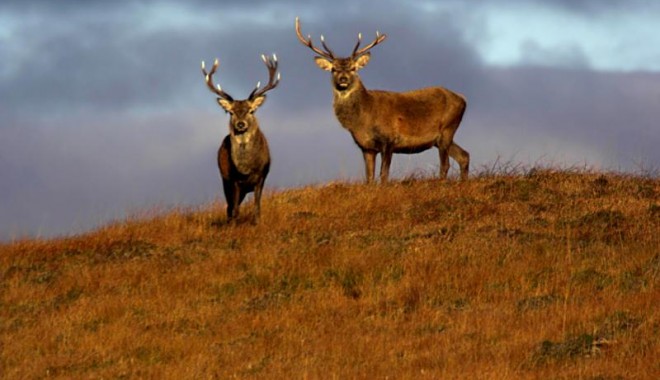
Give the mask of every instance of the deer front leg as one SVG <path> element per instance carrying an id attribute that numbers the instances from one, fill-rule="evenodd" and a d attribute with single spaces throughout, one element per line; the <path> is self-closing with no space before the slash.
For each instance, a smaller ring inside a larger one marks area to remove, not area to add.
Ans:
<path id="1" fill-rule="evenodd" d="M 363 154 L 365 165 L 365 171 L 367 183 L 372 183 L 374 179 L 375 171 L 375 166 L 376 152 L 373 151 L 363 150 Z"/>
<path id="2" fill-rule="evenodd" d="M 237 182 L 227 181 L 225 191 L 227 202 L 227 222 L 229 223 L 233 221 L 238 217 L 239 213 L 239 208 L 241 196 L 241 189 Z M 227 187 L 230 189 L 228 194 L 227 191 Z"/>
<path id="3" fill-rule="evenodd" d="M 260 215 L 261 196 L 265 180 L 265 178 L 264 178 L 259 181 L 255 187 L 254 195 L 255 203 L 255 212 L 253 218 L 252 223 L 255 224 L 259 221 Z"/>
<path id="4" fill-rule="evenodd" d="M 233 213 L 234 206 L 233 201 L 234 197 L 233 192 L 234 189 L 231 181 L 223 179 L 222 180 L 224 193 L 227 206 L 226 210 L 227 216 L 227 221 L 231 220 Z"/>
<path id="5" fill-rule="evenodd" d="M 446 179 L 450 167 L 449 160 L 449 156 L 446 149 L 443 148 L 439 146 L 438 145 L 440 164 L 440 171 L 439 175 L 442 180 Z"/>
<path id="6" fill-rule="evenodd" d="M 392 147 L 385 147 L 381 153 L 381 162 L 380 179 L 381 183 L 385 183 L 388 181 L 389 173 L 390 166 L 393 153 Z"/>

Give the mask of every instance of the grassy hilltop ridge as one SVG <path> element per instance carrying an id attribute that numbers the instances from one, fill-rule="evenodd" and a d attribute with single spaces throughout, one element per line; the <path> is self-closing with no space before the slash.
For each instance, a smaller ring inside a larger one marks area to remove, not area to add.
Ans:
<path id="1" fill-rule="evenodd" d="M 7 378 L 403 378 L 511 378 L 656 379 L 660 373 L 660 184 L 659 178 L 579 171 L 542 169 L 524 173 L 481 175 L 464 182 L 412 178 L 382 186 L 336 183 L 277 192 L 264 196 L 260 225 L 250 226 L 251 202 L 242 207 L 242 222 L 234 226 L 223 225 L 224 209 L 218 205 L 118 223 L 79 236 L 49 240 L 26 240 L 0 246 L 0 377 Z"/>

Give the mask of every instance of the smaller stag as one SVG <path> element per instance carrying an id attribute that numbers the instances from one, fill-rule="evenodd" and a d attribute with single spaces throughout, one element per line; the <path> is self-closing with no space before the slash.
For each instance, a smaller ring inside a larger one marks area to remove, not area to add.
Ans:
<path id="1" fill-rule="evenodd" d="M 390 163 L 393 153 L 417 153 L 436 146 L 439 150 L 440 166 L 440 178 L 446 178 L 449 167 L 449 156 L 457 161 L 460 167 L 462 180 L 467 178 L 469 165 L 469 154 L 453 141 L 454 135 L 462 119 L 466 106 L 466 98 L 443 87 L 431 87 L 401 93 L 377 90 L 367 90 L 362 83 L 358 73 L 370 60 L 369 50 L 386 39 L 386 35 L 377 33 L 373 42 L 360 49 L 361 33 L 351 55 L 345 58 L 337 57 L 321 38 L 323 49 L 315 47 L 310 36 L 304 37 L 301 31 L 299 19 L 295 18 L 296 33 L 300 42 L 319 55 L 315 57 L 316 64 L 322 69 L 331 72 L 334 99 L 333 103 L 335 114 L 341 125 L 350 132 L 355 142 L 362 151 L 365 164 L 367 182 L 372 182 L 374 177 L 376 154 L 381 153 L 381 163 L 380 178 L 382 183 L 388 180 Z"/>
<path id="2" fill-rule="evenodd" d="M 259 82 L 246 100 L 235 100 L 218 85 L 214 85 L 212 77 L 220 64 L 217 58 L 210 72 L 206 71 L 204 61 L 201 65 L 206 84 L 210 90 L 218 96 L 217 103 L 230 115 L 229 126 L 229 134 L 224 139 L 219 149 L 217 158 L 227 205 L 227 221 L 231 222 L 237 218 L 239 213 L 239 206 L 248 193 L 254 192 L 255 208 L 253 223 L 257 223 L 260 213 L 260 207 L 262 191 L 270 166 L 270 155 L 267 141 L 264 135 L 260 130 L 258 121 L 254 113 L 264 102 L 266 98 L 265 93 L 278 85 L 281 76 L 277 72 L 278 63 L 275 55 L 268 57 L 262 55 L 262 59 L 267 67 L 269 74 L 269 83 L 261 89 Z"/>

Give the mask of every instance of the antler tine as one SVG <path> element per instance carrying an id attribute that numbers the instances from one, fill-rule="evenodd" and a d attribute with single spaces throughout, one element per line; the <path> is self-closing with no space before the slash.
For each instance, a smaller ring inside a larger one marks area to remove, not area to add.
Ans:
<path id="1" fill-rule="evenodd" d="M 202 61 L 201 68 L 203 73 L 205 77 L 205 81 L 209 89 L 220 97 L 229 101 L 233 101 L 233 99 L 230 95 L 223 91 L 219 83 L 217 86 L 213 84 L 212 76 L 216 71 L 219 65 L 219 60 L 216 58 L 210 72 L 206 72 L 205 63 L 206 62 Z"/>
<path id="2" fill-rule="evenodd" d="M 366 53 L 372 48 L 386 39 L 387 35 L 385 34 L 381 34 L 377 30 L 376 34 L 376 38 L 368 45 L 358 50 L 361 40 L 361 34 L 358 34 L 358 41 L 353 51 L 352 58 L 356 58 Z"/>
<path id="3" fill-rule="evenodd" d="M 361 43 L 362 38 L 362 34 L 360 33 L 358 33 L 358 40 L 354 48 L 352 53 L 352 57 L 356 57 L 356 54 Z"/>
<path id="4" fill-rule="evenodd" d="M 295 22 L 295 27 L 298 38 L 302 44 L 308 47 L 316 53 L 323 57 L 333 60 L 335 57 L 333 53 L 328 47 L 325 42 L 323 37 L 321 37 L 322 44 L 326 52 L 314 46 L 310 35 L 308 35 L 306 39 L 303 35 L 301 31 L 299 17 L 296 17 Z"/>
<path id="5" fill-rule="evenodd" d="M 281 76 L 279 72 L 277 72 L 278 64 L 277 57 L 274 53 L 271 57 L 266 57 L 263 53 L 261 57 L 267 68 L 269 73 L 269 79 L 268 83 L 264 88 L 260 89 L 260 81 L 255 88 L 249 96 L 248 99 L 252 100 L 260 96 L 264 95 L 267 91 L 271 90 L 276 87 L 279 83 Z"/>
<path id="6" fill-rule="evenodd" d="M 320 36 L 320 37 L 323 48 L 329 53 L 330 57 L 330 58 L 334 59 L 335 56 L 333 52 L 326 44 L 325 39 L 323 35 Z"/>

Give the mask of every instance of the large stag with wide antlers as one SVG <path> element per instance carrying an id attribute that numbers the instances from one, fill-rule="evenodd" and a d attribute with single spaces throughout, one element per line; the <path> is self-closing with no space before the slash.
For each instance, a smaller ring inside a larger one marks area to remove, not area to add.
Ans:
<path id="1" fill-rule="evenodd" d="M 295 28 L 299 41 L 316 53 L 315 62 L 322 69 L 331 72 L 334 98 L 334 111 L 341 125 L 348 130 L 363 153 L 367 182 L 372 182 L 374 177 L 376 154 L 381 153 L 381 163 L 380 178 L 382 183 L 388 180 L 390 164 L 393 153 L 417 153 L 435 146 L 439 149 L 440 165 L 440 178 L 446 178 L 450 166 L 448 158 L 451 157 L 458 162 L 462 180 L 467 178 L 469 166 L 469 154 L 452 140 L 462 119 L 466 106 L 466 98 L 443 87 L 431 87 L 401 93 L 377 90 L 366 90 L 357 71 L 366 66 L 370 59 L 370 49 L 384 41 L 387 35 L 376 32 L 376 38 L 369 44 L 361 48 L 361 33 L 350 57 L 336 57 L 321 35 L 322 50 L 313 45 L 311 36 L 303 37 L 300 26 L 300 21 L 296 17 Z"/>
<path id="2" fill-rule="evenodd" d="M 254 191 L 255 211 L 253 218 L 253 223 L 257 222 L 260 215 L 261 196 L 266 177 L 269 171 L 270 163 L 270 155 L 267 140 L 260 130 L 258 121 L 254 114 L 258 107 L 262 105 L 266 98 L 265 93 L 278 85 L 281 76 L 277 72 L 278 63 L 275 55 L 268 57 L 262 55 L 262 59 L 268 68 L 269 76 L 268 84 L 262 88 L 259 82 L 246 100 L 235 100 L 218 85 L 214 85 L 212 77 L 219 65 L 217 57 L 210 72 L 206 71 L 204 62 L 202 60 L 202 71 L 205 77 L 206 84 L 210 90 L 218 96 L 217 103 L 230 115 L 229 126 L 229 134 L 224 139 L 219 149 L 217 158 L 227 205 L 227 221 L 231 222 L 237 218 L 239 213 L 239 206 L 247 194 Z"/>

